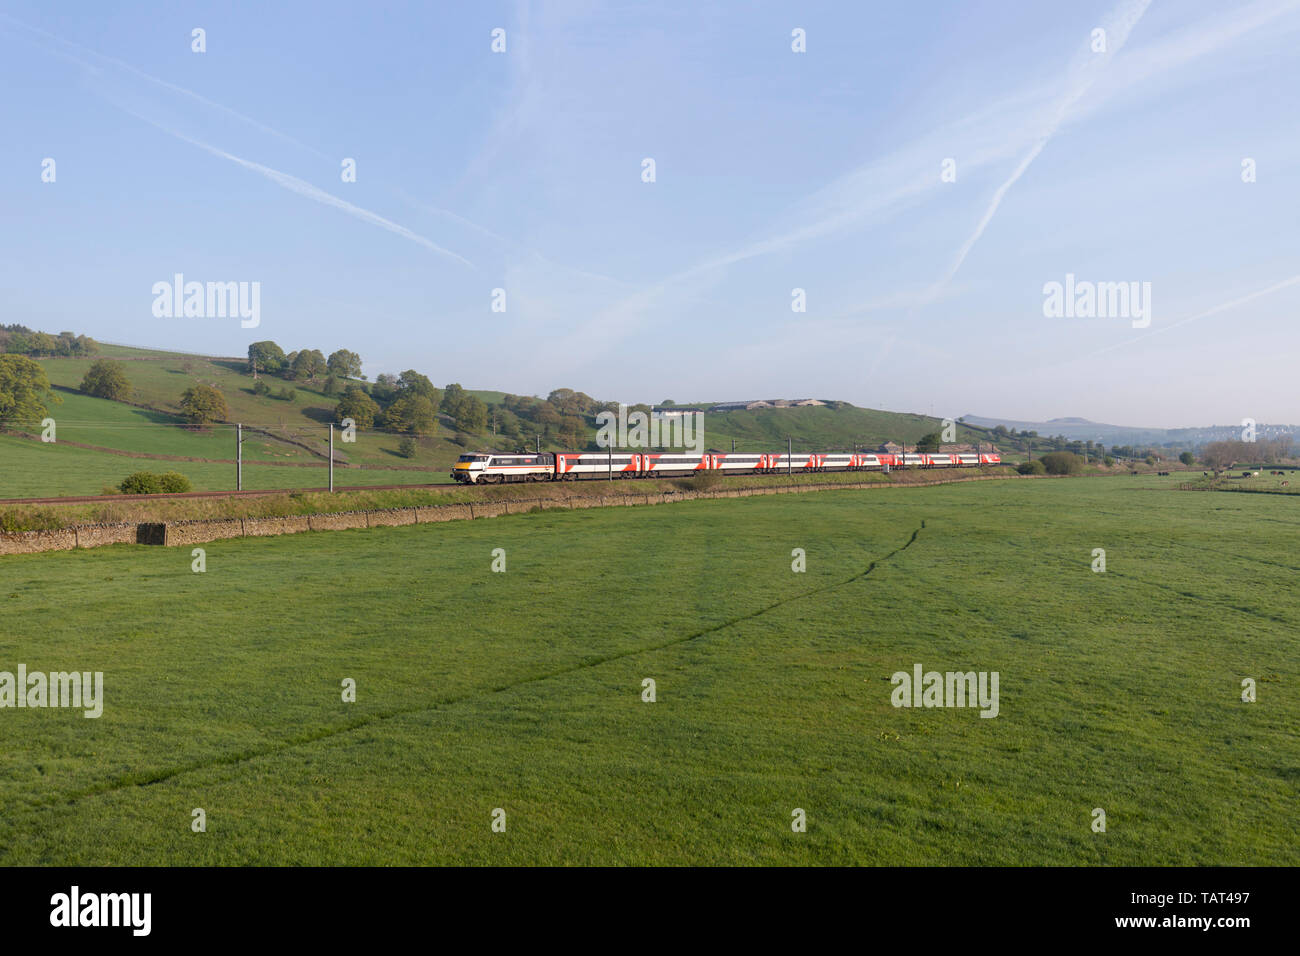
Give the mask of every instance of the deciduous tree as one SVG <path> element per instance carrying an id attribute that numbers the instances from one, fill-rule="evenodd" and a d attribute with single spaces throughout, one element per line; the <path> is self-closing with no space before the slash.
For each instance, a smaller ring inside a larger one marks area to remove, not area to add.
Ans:
<path id="1" fill-rule="evenodd" d="M 51 390 L 49 381 L 42 366 L 30 358 L 18 355 L 0 355 L 0 421 L 7 423 L 35 424 L 48 416 L 48 404 L 60 404 L 62 400 Z"/>
<path id="2" fill-rule="evenodd" d="M 204 424 L 228 420 L 229 414 L 226 402 L 221 392 L 210 386 L 200 384 L 187 389 L 182 396 L 180 405 L 185 416 L 192 424 Z"/>
<path id="3" fill-rule="evenodd" d="M 116 401 L 126 400 L 131 395 L 131 386 L 126 376 L 123 363 L 101 359 L 94 362 L 87 371 L 79 387 L 82 392 L 90 395 Z"/>

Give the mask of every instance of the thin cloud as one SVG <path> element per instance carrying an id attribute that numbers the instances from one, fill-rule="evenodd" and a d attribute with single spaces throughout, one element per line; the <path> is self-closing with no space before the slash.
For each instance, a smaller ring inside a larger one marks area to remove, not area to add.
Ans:
<path id="1" fill-rule="evenodd" d="M 1104 26 L 1106 47 L 1103 53 L 1086 52 L 1082 59 L 1076 60 L 1067 77 L 1065 92 L 1058 101 L 1046 126 L 1036 139 L 1031 149 L 997 190 L 971 236 L 964 242 L 948 271 L 931 290 L 932 294 L 940 292 L 955 275 L 996 214 L 1005 196 L 1044 149 L 1069 116 L 1074 107 L 1096 81 L 1100 72 L 1121 49 L 1150 4 L 1150 0 L 1131 0 L 1112 12 Z"/>
<path id="2" fill-rule="evenodd" d="M 1116 350 L 1129 347 L 1153 336 L 1165 333 L 1195 321 L 1235 309 L 1258 299 L 1300 284 L 1300 273 L 1263 288 L 1220 304 L 1166 326 L 1162 326 L 1083 355 L 1074 357 L 1053 367 L 1070 364 L 1082 360 L 1105 354 Z"/>
<path id="3" fill-rule="evenodd" d="M 438 254 L 452 259 L 478 271 L 472 262 L 401 225 L 363 208 L 350 203 L 290 174 L 247 160 L 174 130 L 118 103 L 113 103 L 120 109 L 176 138 L 259 174 L 288 190 L 317 202 L 340 210 L 358 219 L 370 223 L 418 244 Z"/>
<path id="4" fill-rule="evenodd" d="M 47 31 L 18 20 L 0 11 L 0 19 L 20 28 L 112 65 L 159 87 L 192 99 L 210 108 L 226 114 L 260 131 L 325 159 L 332 159 L 327 154 L 261 122 L 189 89 L 154 76 L 122 60 L 103 54 Z M 69 54 L 53 51 L 95 73 L 102 72 L 101 68 Z"/>

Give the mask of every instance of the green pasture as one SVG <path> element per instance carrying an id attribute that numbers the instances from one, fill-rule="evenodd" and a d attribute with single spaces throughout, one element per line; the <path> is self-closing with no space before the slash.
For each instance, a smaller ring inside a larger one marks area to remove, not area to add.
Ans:
<path id="1" fill-rule="evenodd" d="M 1155 864 L 1300 864 L 1294 825 L 1300 779 L 1299 513 L 1285 496 L 1182 493 L 1168 480 L 1121 478 L 983 482 L 929 488 L 846 491 L 527 514 L 473 521 L 206 543 L 206 572 L 191 571 L 191 548 L 128 546 L 0 558 L 0 671 L 103 671 L 106 703 L 99 720 L 68 709 L 0 709 L 0 864 Z M 1001 711 L 891 707 L 891 674 L 923 669 L 999 672 Z M 1243 678 L 1256 680 L 1257 702 L 1241 702 Z M 207 833 L 191 832 L 193 809 L 206 811 Z M 792 572 L 792 550 L 805 551 L 807 572 Z M 793 810 L 806 812 L 807 832 L 791 831 Z M 1106 833 L 1092 831 L 1094 808 L 1107 813 Z M 340 699 L 346 678 L 356 680 L 356 703 Z M 656 702 L 642 702 L 645 679 L 655 680 Z M 1096 548 L 1105 549 L 1106 572 L 1092 571 Z M 495 549 L 504 549 L 505 573 L 491 571 Z M 492 831 L 495 809 L 505 810 L 506 831 Z"/>
<path id="2" fill-rule="evenodd" d="M 232 463 L 177 461 L 141 458 L 81 448 L 64 442 L 46 443 L 8 435 L 0 435 L 0 501 L 7 498 L 99 495 L 105 487 L 116 487 L 128 475 L 137 471 L 165 472 L 176 471 L 190 478 L 194 490 L 234 490 L 236 483 L 236 466 Z M 279 467 L 246 460 L 243 470 L 243 488 L 250 490 L 321 488 L 328 486 L 327 462 L 317 458 L 313 467 Z M 441 483 L 451 480 L 445 472 L 366 469 L 335 467 L 335 486 Z M 232 458 L 234 437 L 229 433 Z M 66 437 L 61 425 L 56 435 Z"/>

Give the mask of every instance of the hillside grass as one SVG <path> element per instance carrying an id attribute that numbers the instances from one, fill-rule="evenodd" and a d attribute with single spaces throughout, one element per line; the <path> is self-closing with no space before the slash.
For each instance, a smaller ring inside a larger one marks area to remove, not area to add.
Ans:
<path id="1" fill-rule="evenodd" d="M 324 461 L 328 451 L 328 430 L 339 396 L 324 395 L 324 383 L 289 382 L 276 376 L 261 376 L 274 393 L 288 387 L 297 393 L 294 402 L 254 394 L 255 381 L 242 358 L 216 358 L 102 344 L 99 354 L 88 358 L 40 358 L 51 382 L 60 388 L 64 404 L 50 409 L 65 439 L 138 454 L 164 454 L 223 459 L 233 457 L 234 437 L 220 426 L 200 434 L 183 434 L 173 426 L 181 420 L 180 398 L 187 388 L 202 383 L 220 390 L 228 405 L 230 422 L 248 425 L 244 450 L 246 460 Z M 759 410 L 706 415 L 702 447 L 730 451 L 734 439 L 738 451 L 780 451 L 792 435 L 798 451 L 828 451 L 877 446 L 888 440 L 910 443 L 942 428 L 942 421 L 926 416 L 841 406 Z M 467 450 L 516 450 L 511 442 L 489 433 L 468 436 L 467 447 L 457 443 L 455 424 L 443 419 L 436 435 L 421 439 L 413 459 L 398 455 L 401 436 L 374 430 L 359 430 L 355 442 L 344 444 L 336 433 L 335 459 L 361 467 L 418 466 L 446 475 L 455 459 Z M 120 360 L 133 389 L 129 401 L 147 410 L 73 394 L 93 362 L 101 358 Z M 957 425 L 958 441 L 988 441 L 989 433 Z M 506 393 L 492 390 L 469 390 L 483 402 L 500 403 Z M 544 441 L 544 451 L 559 447 Z"/>
<path id="2" fill-rule="evenodd" d="M 59 391 L 60 403 L 50 408 L 50 416 L 56 421 L 56 440 L 135 453 L 214 459 L 235 458 L 236 441 L 233 429 L 225 426 L 207 426 L 199 429 L 189 425 L 183 417 L 73 392 Z M 317 458 L 305 450 L 250 431 L 245 434 L 243 453 L 246 460 L 284 460 L 313 461 Z M 39 436 L 41 429 L 39 423 L 32 422 L 21 430 Z"/>
<path id="3" fill-rule="evenodd" d="M 912 444 L 927 434 L 942 431 L 942 420 L 927 416 L 854 407 L 805 406 L 793 408 L 777 408 L 705 414 L 704 419 L 704 445 L 725 452 L 730 451 L 732 438 L 736 439 L 738 451 L 785 450 L 787 437 L 793 437 L 795 451 L 848 451 L 859 447 L 874 448 L 887 441 Z M 956 441 L 989 443 L 989 433 L 956 424 Z"/>
<path id="4" fill-rule="evenodd" d="M 263 448 L 250 457 L 246 443 L 246 457 L 324 462 L 328 453 L 328 425 L 335 420 L 334 410 L 339 397 L 324 395 L 324 383 L 290 382 L 275 376 L 260 376 L 275 393 L 284 387 L 297 393 L 294 402 L 254 394 L 255 382 L 242 360 L 169 355 L 117 348 L 117 356 L 101 355 L 86 359 L 54 358 L 40 360 L 52 384 L 76 390 L 93 361 L 103 357 L 120 357 L 132 389 L 131 402 L 164 412 L 169 421 L 179 420 L 182 414 L 180 403 L 183 391 L 199 383 L 219 389 L 227 402 L 230 423 L 243 423 Z M 448 439 L 455 435 L 442 426 L 438 435 L 420 440 L 415 459 L 406 459 L 397 454 L 401 436 L 372 430 L 358 430 L 355 443 L 344 444 L 336 428 L 335 453 L 339 460 L 362 466 L 415 465 L 445 471 L 464 449 Z M 155 453 L 176 439 L 166 437 L 167 428 L 140 428 L 137 440 L 128 447 L 122 432 L 109 432 L 90 444 Z M 232 434 L 215 443 L 215 454 L 195 457 L 233 457 L 234 439 Z M 66 404 L 50 409 L 56 420 L 73 417 L 66 400 L 81 397 L 59 392 Z M 269 435 L 257 436 L 253 429 L 265 430 Z M 219 435 L 227 433 L 221 428 L 213 429 Z M 306 445 L 304 450 L 291 443 Z"/>
<path id="5" fill-rule="evenodd" d="M 1300 521 L 1284 497 L 1178 494 L 1166 478 L 977 482 L 897 493 L 857 491 L 528 514 L 491 520 L 208 543 L 206 574 L 192 573 L 189 550 L 130 545 L 5 559 L 0 597 L 10 609 L 0 641 L 3 668 L 103 670 L 107 703 L 98 721 L 69 710 L 5 710 L 0 732 L 0 863 L 73 865 L 432 864 L 1300 865 L 1293 819 L 1300 787 L 1300 649 L 1300 591 L 1294 588 Z M 889 675 L 919 662 L 928 670 L 998 670 L 1001 715 L 982 720 L 973 709 L 893 709 Z M 1258 679 L 1258 703 L 1240 702 L 1244 676 Z M 1107 549 L 1107 573 L 1089 570 L 1094 547 Z M 192 808 L 207 811 L 207 833 L 190 832 Z M 807 573 L 791 573 L 793 548 L 807 551 Z M 357 681 L 357 703 L 340 701 L 343 678 Z M 1091 832 L 1093 808 L 1106 809 L 1107 833 Z M 790 831 L 794 808 L 807 811 L 807 833 Z M 507 811 L 507 832 L 491 832 L 493 808 Z M 490 571 L 495 548 L 506 549 L 507 573 Z M 643 679 L 657 681 L 657 702 L 641 702 Z"/>
<path id="6" fill-rule="evenodd" d="M 132 457 L 81 448 L 64 442 L 46 443 L 0 433 L 0 502 L 7 498 L 99 495 L 105 487 L 115 487 L 128 475 L 137 471 L 176 471 L 190 477 L 194 490 L 234 490 L 236 483 L 236 466 L 232 463 L 177 461 Z M 278 467 L 245 460 L 242 485 L 248 490 L 323 488 L 328 486 L 327 462 L 318 458 L 312 467 Z M 363 485 L 451 483 L 448 473 L 431 470 L 369 470 L 335 467 L 335 485 Z M 229 453 L 233 456 L 233 434 Z"/>

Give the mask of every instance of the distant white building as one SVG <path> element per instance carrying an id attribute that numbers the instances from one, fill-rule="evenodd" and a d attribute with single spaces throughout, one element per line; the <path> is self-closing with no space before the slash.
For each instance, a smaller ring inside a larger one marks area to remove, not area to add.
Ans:
<path id="1" fill-rule="evenodd" d="M 797 400 L 779 399 L 759 400 L 719 403 L 712 406 L 708 411 L 715 412 L 723 412 L 741 410 L 752 410 L 766 408 L 780 408 L 818 406 L 824 406 L 826 402 L 815 399 L 801 399 Z"/>

